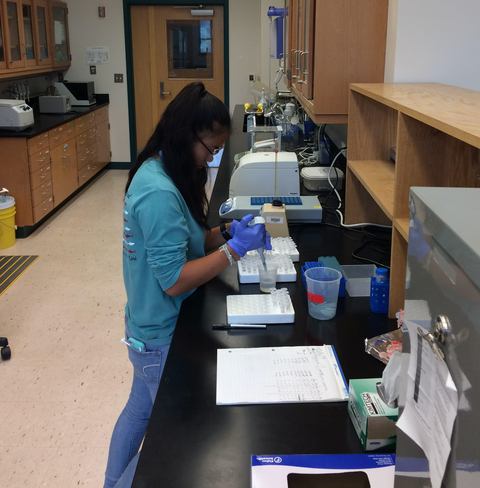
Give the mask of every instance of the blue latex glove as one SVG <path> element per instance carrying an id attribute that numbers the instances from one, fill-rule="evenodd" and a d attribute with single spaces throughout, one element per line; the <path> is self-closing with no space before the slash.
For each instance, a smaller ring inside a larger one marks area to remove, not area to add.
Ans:
<path id="1" fill-rule="evenodd" d="M 229 232 L 232 237 L 236 234 L 235 233 L 236 229 L 240 223 L 238 220 L 233 220 Z M 266 244 L 265 249 L 268 250 L 272 250 L 271 239 L 271 237 L 267 230 L 266 232 Z"/>
<path id="2" fill-rule="evenodd" d="M 238 220 L 233 220 L 229 231 L 230 235 L 233 237 L 235 234 L 236 229 L 240 223 Z"/>
<path id="3" fill-rule="evenodd" d="M 247 251 L 255 250 L 267 246 L 267 234 L 264 224 L 257 224 L 251 227 L 247 225 L 253 217 L 251 213 L 242 218 L 240 222 L 235 226 L 234 235 L 228 242 L 228 244 L 233 250 L 237 254 L 241 257 L 243 257 Z"/>
<path id="4" fill-rule="evenodd" d="M 266 231 L 266 244 L 265 249 L 268 250 L 272 250 L 271 239 L 271 237 L 268 231 Z"/>
<path id="5" fill-rule="evenodd" d="M 422 261 L 428 252 L 431 247 L 425 242 L 424 233 L 422 227 L 419 221 L 414 217 L 413 223 L 410 227 L 409 231 L 408 254 L 414 256 L 419 262 Z"/>

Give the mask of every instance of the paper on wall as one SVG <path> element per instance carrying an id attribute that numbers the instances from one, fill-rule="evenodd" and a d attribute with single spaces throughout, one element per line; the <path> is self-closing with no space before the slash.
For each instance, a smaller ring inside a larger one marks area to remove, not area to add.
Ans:
<path id="1" fill-rule="evenodd" d="M 407 379 L 405 408 L 396 425 L 422 448 L 429 462 L 430 475 L 432 488 L 440 488 L 451 448 L 451 438 L 458 407 L 458 393 L 445 361 L 436 356 L 429 343 L 423 336 L 427 331 L 413 322 L 406 321 L 411 340 L 411 351 Z"/>
<path id="2" fill-rule="evenodd" d="M 109 64 L 109 48 L 106 46 L 91 46 L 87 48 L 87 65 L 105 64 Z"/>

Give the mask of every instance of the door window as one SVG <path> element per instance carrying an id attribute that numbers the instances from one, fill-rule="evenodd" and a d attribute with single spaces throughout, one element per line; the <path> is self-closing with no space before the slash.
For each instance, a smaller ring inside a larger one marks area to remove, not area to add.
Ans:
<path id="1" fill-rule="evenodd" d="M 168 68 L 168 74 L 169 78 L 213 78 L 212 28 L 211 20 L 167 20 Z"/>

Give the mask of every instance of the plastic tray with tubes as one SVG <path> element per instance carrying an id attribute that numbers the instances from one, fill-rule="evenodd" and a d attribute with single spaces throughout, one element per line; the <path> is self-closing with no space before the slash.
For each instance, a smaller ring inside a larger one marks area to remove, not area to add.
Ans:
<path id="1" fill-rule="evenodd" d="M 227 319 L 228 323 L 270 324 L 276 324 L 293 323 L 295 318 L 295 314 L 292 302 L 288 291 L 285 287 L 281 289 L 272 289 L 271 294 L 241 295 L 231 295 L 227 296 Z"/>
<path id="2" fill-rule="evenodd" d="M 277 266 L 277 282 L 296 282 L 297 274 L 291 258 L 287 255 L 277 255 L 265 252 L 265 261 L 268 267 L 273 264 Z M 238 274 L 240 283 L 259 283 L 259 277 L 258 266 L 263 266 L 262 262 L 258 253 L 251 255 L 247 254 L 238 261 Z"/>
<path id="3" fill-rule="evenodd" d="M 299 262 L 299 252 L 294 241 L 291 237 L 279 237 L 271 239 L 272 251 L 265 251 L 265 255 L 271 254 L 276 255 L 285 255 L 290 257 L 293 262 Z M 247 255 L 255 255 L 260 256 L 256 250 L 247 252 Z"/>

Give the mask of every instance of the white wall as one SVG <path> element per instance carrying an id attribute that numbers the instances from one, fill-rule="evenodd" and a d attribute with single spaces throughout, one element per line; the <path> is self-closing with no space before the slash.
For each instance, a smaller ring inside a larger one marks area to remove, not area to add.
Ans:
<path id="1" fill-rule="evenodd" d="M 96 93 L 108 93 L 110 97 L 110 113 L 112 162 L 130 162 L 130 151 L 128 117 L 128 106 L 123 9 L 123 0 L 68 0 L 72 64 L 65 77 L 71 81 L 94 81 Z M 229 23 L 230 39 L 229 46 L 230 108 L 233 112 L 235 104 L 243 104 L 251 98 L 248 94 L 249 84 L 248 73 L 260 73 L 260 2 L 256 0 L 229 0 Z M 109 46 L 110 64 L 97 65 L 97 75 L 90 75 L 89 67 L 86 63 L 86 50 L 87 46 Z M 124 73 L 124 84 L 114 83 L 114 73 Z M 106 6 L 106 18 L 98 18 L 98 5 Z"/>
<path id="2" fill-rule="evenodd" d="M 271 0 L 261 0 L 261 10 L 260 14 L 261 30 L 261 67 L 260 69 L 261 81 L 264 85 L 269 86 L 272 93 L 275 93 L 275 83 L 274 83 L 276 72 L 279 68 L 279 60 L 275 58 L 270 58 L 270 23 L 267 14 L 269 7 L 284 8 L 284 2 L 280 0 L 273 1 Z M 286 86 L 283 79 L 278 85 L 278 90 L 285 90 Z"/>
<path id="3" fill-rule="evenodd" d="M 110 95 L 109 115 L 111 128 L 110 132 L 112 156 L 112 162 L 130 162 L 130 154 L 126 73 L 125 41 L 124 32 L 123 7 L 123 0 L 103 0 L 99 2 L 95 0 L 67 0 L 70 40 L 72 59 L 71 68 L 65 73 L 65 79 L 72 81 L 94 81 L 96 93 L 105 93 Z M 96 65 L 97 75 L 90 75 L 89 67 L 86 63 L 86 50 L 87 46 L 108 46 L 110 63 L 106 64 Z M 124 84 L 114 83 L 114 73 L 122 73 L 124 77 Z M 106 6 L 106 18 L 98 17 L 98 6 Z"/>
<path id="4" fill-rule="evenodd" d="M 449 0 L 390 0 L 389 37 L 388 35 L 385 81 L 398 83 L 413 82 L 437 82 L 471 89 L 480 90 L 480 31 L 478 27 L 480 19 L 480 2 L 476 0 L 457 0 L 453 2 Z"/>
<path id="5" fill-rule="evenodd" d="M 250 86 L 248 75 L 251 73 L 260 74 L 261 52 L 260 46 L 261 28 L 260 16 L 261 12 L 261 3 L 257 0 L 229 0 L 229 30 L 230 34 L 229 45 L 230 108 L 231 112 L 237 104 L 251 103 L 253 100 L 252 96 L 248 93 Z"/>
<path id="6" fill-rule="evenodd" d="M 451 0 L 390 0 L 385 82 L 440 82 L 480 90 L 480 30 L 477 25 L 480 18 L 480 0 L 457 0 L 453 8 Z M 128 117 L 127 83 L 117 84 L 113 82 L 113 73 L 123 73 L 126 79 L 126 67 L 123 10 L 123 0 L 102 0 L 101 4 L 106 7 L 106 19 L 98 18 L 99 1 L 95 0 L 69 0 L 69 21 L 72 56 L 72 65 L 65 76 L 72 81 L 94 81 L 97 92 L 110 94 L 110 114 L 112 153 L 112 161 L 125 162 L 130 160 Z M 270 3 L 283 8 L 282 0 L 229 0 L 229 13 L 230 48 L 229 53 L 230 109 L 247 101 L 252 102 L 253 98 L 248 92 L 250 86 L 248 73 L 260 74 L 262 83 L 268 85 L 268 65 L 272 70 L 272 86 L 277 63 L 269 58 L 269 26 L 267 12 Z M 86 46 L 104 45 L 109 47 L 110 64 L 97 65 L 97 75 L 90 75 L 86 59 Z"/>

